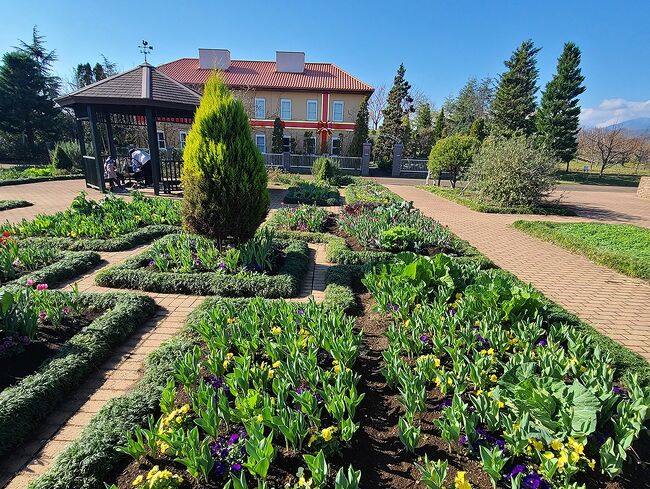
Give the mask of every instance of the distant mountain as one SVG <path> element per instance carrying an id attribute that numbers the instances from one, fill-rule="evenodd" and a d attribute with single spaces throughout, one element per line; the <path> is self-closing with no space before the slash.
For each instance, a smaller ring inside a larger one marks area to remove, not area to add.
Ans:
<path id="1" fill-rule="evenodd" d="M 631 132 L 635 134 L 650 133 L 650 117 L 641 117 L 614 124 L 606 127 L 613 129 L 618 128 L 622 128 Z"/>

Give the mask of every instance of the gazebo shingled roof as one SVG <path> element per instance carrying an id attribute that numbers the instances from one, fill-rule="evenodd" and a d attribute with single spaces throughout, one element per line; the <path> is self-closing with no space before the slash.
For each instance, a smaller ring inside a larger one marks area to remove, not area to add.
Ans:
<path id="1" fill-rule="evenodd" d="M 104 176 L 101 152 L 97 145 L 101 143 L 97 130 L 97 113 L 106 114 L 102 121 L 106 124 L 111 155 L 115 158 L 116 152 L 110 114 L 123 114 L 146 117 L 148 142 L 151 158 L 154 192 L 159 194 L 160 174 L 160 159 L 157 139 L 156 118 L 176 118 L 186 120 L 191 120 L 201 100 L 200 94 L 158 70 L 154 66 L 144 63 L 130 70 L 111 76 L 56 99 L 57 105 L 74 109 L 77 122 L 79 141 L 84 158 L 87 185 L 97 187 L 104 192 Z M 90 122 L 94 152 L 94 156 L 87 156 L 81 120 L 86 120 Z"/>

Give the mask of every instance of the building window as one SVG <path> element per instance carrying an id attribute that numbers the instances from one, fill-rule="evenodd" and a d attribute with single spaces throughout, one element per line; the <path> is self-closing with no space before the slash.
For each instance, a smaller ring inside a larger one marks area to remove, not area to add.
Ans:
<path id="1" fill-rule="evenodd" d="M 284 136 L 283 139 L 283 152 L 291 152 L 292 148 L 292 138 L 288 136 Z"/>
<path id="2" fill-rule="evenodd" d="M 180 149 L 183 150 L 184 150 L 186 142 L 187 134 L 187 132 L 185 131 L 180 131 L 179 134 L 179 141 Z"/>
<path id="3" fill-rule="evenodd" d="M 311 137 L 306 137 L 304 140 L 304 148 L 305 154 L 316 154 L 316 137 L 310 136 Z"/>
<path id="4" fill-rule="evenodd" d="M 257 134 L 255 137 L 255 143 L 260 152 L 265 153 L 266 151 L 266 146 L 265 135 L 263 134 Z"/>
<path id="5" fill-rule="evenodd" d="M 340 156 L 341 154 L 341 147 L 342 141 L 340 137 L 338 136 L 334 136 L 332 137 L 331 148 L 331 154 L 333 155 Z"/>
<path id="6" fill-rule="evenodd" d="M 255 98 L 255 118 L 258 119 L 265 119 L 266 117 L 266 103 L 265 98 Z"/>
<path id="7" fill-rule="evenodd" d="M 317 100 L 307 100 L 307 120 L 312 121 L 316 121 L 317 119 Z"/>
<path id="8" fill-rule="evenodd" d="M 281 99 L 280 114 L 280 118 L 283 120 L 291 120 L 292 116 L 291 105 L 291 100 L 289 99 Z"/>
<path id="9" fill-rule="evenodd" d="M 158 145 L 159 149 L 166 149 L 166 142 L 165 135 L 164 131 L 157 131 L 157 133 Z"/>
<path id="10" fill-rule="evenodd" d="M 336 122 L 343 122 L 344 118 L 344 102 L 342 101 L 334 101 L 333 103 L 333 107 L 332 120 Z"/>

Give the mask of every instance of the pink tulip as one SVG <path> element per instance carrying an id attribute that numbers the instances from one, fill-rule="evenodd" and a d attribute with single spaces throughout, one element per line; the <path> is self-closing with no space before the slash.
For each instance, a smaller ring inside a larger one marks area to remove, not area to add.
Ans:
<path id="1" fill-rule="evenodd" d="M 30 278 L 31 279 L 27 279 L 26 284 L 26 285 L 31 286 L 34 284 L 34 280 Z"/>

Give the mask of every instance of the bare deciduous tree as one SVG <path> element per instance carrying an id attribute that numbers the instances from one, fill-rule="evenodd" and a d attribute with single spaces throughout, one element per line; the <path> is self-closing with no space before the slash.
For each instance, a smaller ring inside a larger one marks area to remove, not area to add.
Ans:
<path id="1" fill-rule="evenodd" d="M 387 103 L 386 85 L 383 84 L 376 88 L 373 94 L 368 101 L 369 118 L 372 126 L 372 129 L 377 130 L 383 119 L 383 111 Z"/>
<path id="2" fill-rule="evenodd" d="M 637 149 L 638 143 L 637 139 L 629 135 L 625 129 L 616 126 L 608 128 L 591 128 L 581 130 L 579 134 L 579 152 L 580 156 L 587 160 L 597 163 L 600 167 L 599 173 L 602 176 L 605 169 L 611 166 L 628 162 Z"/>

